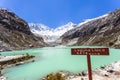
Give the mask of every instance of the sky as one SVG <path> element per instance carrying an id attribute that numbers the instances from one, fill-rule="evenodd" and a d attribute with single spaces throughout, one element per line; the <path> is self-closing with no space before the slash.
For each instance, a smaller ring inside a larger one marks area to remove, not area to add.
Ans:
<path id="1" fill-rule="evenodd" d="M 116 9 L 120 8 L 120 0 L 0 0 L 0 7 L 9 9 L 10 10 L 17 14 L 18 16 L 22 18 L 29 23 L 41 23 L 52 28 L 56 28 L 57 27 L 69 23 L 67 22 L 72 22 L 76 24 L 77 24 L 85 20 L 85 19 L 89 19 L 97 17 L 103 15 L 107 13 L 115 10 Z"/>

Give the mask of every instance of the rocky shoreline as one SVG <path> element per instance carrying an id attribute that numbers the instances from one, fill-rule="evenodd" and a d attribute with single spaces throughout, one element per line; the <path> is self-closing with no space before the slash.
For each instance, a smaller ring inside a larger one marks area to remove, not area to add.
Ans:
<path id="1" fill-rule="evenodd" d="M 120 61 L 117 61 L 113 63 L 106 66 L 103 66 L 98 69 L 93 70 L 92 72 L 93 80 L 120 80 Z M 89 80 L 88 77 L 88 72 L 87 71 L 83 71 L 79 73 L 76 73 L 76 74 L 66 71 L 61 71 L 53 73 L 52 73 L 48 75 L 41 79 L 39 80 Z"/>
<path id="2" fill-rule="evenodd" d="M 11 56 L 0 56 L 0 80 L 7 80 L 6 77 L 5 78 L 2 74 L 2 69 L 13 66 L 16 66 L 21 65 L 27 62 L 34 61 L 33 58 L 36 57 L 28 54 L 25 55 L 21 55 Z"/>

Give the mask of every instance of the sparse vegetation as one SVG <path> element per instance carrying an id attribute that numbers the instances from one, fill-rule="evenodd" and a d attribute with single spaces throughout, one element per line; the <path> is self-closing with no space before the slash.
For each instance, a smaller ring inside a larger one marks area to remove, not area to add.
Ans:
<path id="1" fill-rule="evenodd" d="M 47 75 L 43 80 L 66 80 L 64 75 L 58 72 L 59 73 L 55 73 Z"/>

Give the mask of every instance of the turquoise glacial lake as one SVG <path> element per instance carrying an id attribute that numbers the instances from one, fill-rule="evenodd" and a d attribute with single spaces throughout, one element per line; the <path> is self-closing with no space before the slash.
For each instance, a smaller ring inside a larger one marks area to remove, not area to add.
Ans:
<path id="1" fill-rule="evenodd" d="M 7 52 L 1 52 L 0 54 L 5 55 L 16 55 L 30 53 L 28 54 L 36 56 L 35 58 L 35 62 L 32 62 L 24 64 L 19 66 L 15 66 L 8 68 L 7 68 L 2 71 L 3 75 L 7 77 L 7 80 L 39 80 L 43 77 L 53 72 L 62 71 L 69 71 L 75 73 L 77 73 L 83 70 L 87 70 L 87 63 L 86 56 L 82 55 L 71 55 L 71 48 L 73 47 L 47 47 L 43 48 L 39 48 L 26 50 L 15 51 Z M 120 60 L 120 49 L 110 49 L 110 55 L 108 56 L 91 56 L 92 65 L 92 69 L 95 69 L 108 64 L 112 63 L 112 62 Z M 74 48 L 88 48 L 90 47 L 84 46 L 74 46 Z"/>

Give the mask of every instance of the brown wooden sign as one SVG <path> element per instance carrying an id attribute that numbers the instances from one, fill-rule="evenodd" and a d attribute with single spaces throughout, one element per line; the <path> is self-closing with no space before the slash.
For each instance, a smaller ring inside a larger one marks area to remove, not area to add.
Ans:
<path id="1" fill-rule="evenodd" d="M 71 54 L 74 55 L 88 55 L 86 54 L 95 55 L 109 55 L 109 49 L 107 48 L 75 48 L 71 49 Z"/>
<path id="2" fill-rule="evenodd" d="M 109 48 L 72 48 L 71 50 L 71 54 L 74 55 L 86 55 L 87 57 L 88 68 L 89 80 L 92 80 L 92 74 L 91 61 L 90 55 L 109 55 Z"/>

